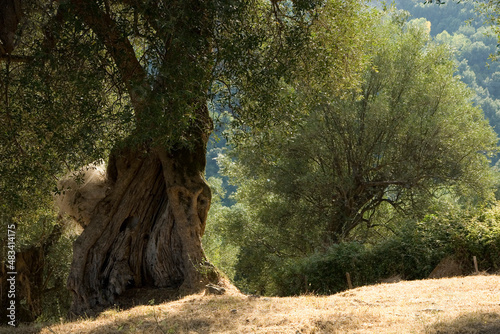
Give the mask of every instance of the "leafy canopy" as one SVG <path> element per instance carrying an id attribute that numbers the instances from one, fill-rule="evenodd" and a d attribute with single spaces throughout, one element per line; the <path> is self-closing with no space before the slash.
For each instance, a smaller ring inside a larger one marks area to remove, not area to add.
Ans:
<path id="1" fill-rule="evenodd" d="M 369 41 L 364 46 L 369 60 L 361 73 L 362 80 L 359 87 L 341 92 L 331 91 L 321 77 L 307 76 L 295 86 L 288 85 L 287 95 L 295 102 L 293 114 L 299 117 L 294 123 L 274 127 L 241 139 L 232 157 L 223 159 L 226 171 L 238 186 L 236 198 L 246 209 L 247 221 L 235 220 L 232 228 L 240 233 L 237 242 L 242 246 L 239 267 L 243 273 L 258 258 L 262 266 L 246 272 L 257 272 L 267 266 L 272 268 L 273 258 L 285 259 L 323 250 L 340 241 L 349 239 L 358 228 L 374 226 L 380 208 L 391 207 L 409 216 L 424 216 L 428 200 L 444 193 L 464 195 L 477 200 L 489 200 L 492 195 L 492 176 L 487 157 L 496 150 L 497 138 L 480 109 L 472 105 L 473 92 L 454 75 L 455 68 L 449 50 L 431 41 L 426 26 L 394 15 L 374 19 Z M 309 60 L 313 68 L 321 57 Z"/>
<path id="2" fill-rule="evenodd" d="M 0 194 L 2 210 L 12 216 L 20 215 L 22 210 L 36 211 L 50 201 L 57 179 L 68 172 L 95 161 L 106 158 L 113 146 L 145 144 L 168 147 L 189 146 L 196 140 L 196 128 L 209 133 L 209 123 L 199 112 L 211 97 L 231 94 L 231 101 L 241 106 L 235 111 L 244 124 L 260 123 L 265 124 L 276 120 L 265 106 L 273 103 L 275 93 L 280 92 L 281 82 L 288 82 L 314 51 L 322 46 L 311 39 L 325 25 L 324 12 L 334 12 L 336 19 L 326 27 L 337 27 L 336 31 L 322 33 L 339 37 L 339 47 L 350 42 L 342 33 L 347 30 L 360 5 L 336 0 L 323 2 L 311 1 L 282 2 L 225 0 L 208 1 L 101 1 L 89 2 L 73 0 L 64 2 L 34 1 L 24 8 L 24 17 L 17 30 L 16 48 L 8 55 L 1 55 L 0 68 L 1 115 L 0 130 Z M 331 62 L 342 62 L 347 55 L 332 53 Z M 263 102 L 258 106 L 249 104 L 257 95 Z"/>

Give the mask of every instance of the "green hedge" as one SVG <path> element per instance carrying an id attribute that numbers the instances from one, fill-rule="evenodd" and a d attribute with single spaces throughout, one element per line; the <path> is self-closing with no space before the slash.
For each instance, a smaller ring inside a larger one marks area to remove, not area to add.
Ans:
<path id="1" fill-rule="evenodd" d="M 376 283 L 385 278 L 398 274 L 405 279 L 424 279 L 446 255 L 455 255 L 461 262 L 466 273 L 473 272 L 472 256 L 477 256 L 480 271 L 497 272 L 500 266 L 500 206 L 484 210 L 480 215 L 471 217 L 464 214 L 460 216 L 449 215 L 442 217 L 430 215 L 420 222 L 404 224 L 396 234 L 373 245 L 356 242 L 347 242 L 334 245 L 325 252 L 312 254 L 306 257 L 285 260 L 281 263 L 277 263 L 275 269 L 259 283 L 266 285 L 266 293 L 278 295 L 295 295 L 305 293 L 330 294 L 347 289 L 346 273 L 349 272 L 354 286 L 358 286 Z"/>

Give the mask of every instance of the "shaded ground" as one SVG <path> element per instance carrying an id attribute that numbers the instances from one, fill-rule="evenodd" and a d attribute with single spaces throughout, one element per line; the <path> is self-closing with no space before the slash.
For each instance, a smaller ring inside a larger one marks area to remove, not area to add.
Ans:
<path id="1" fill-rule="evenodd" d="M 428 333 L 443 334 L 500 334 L 500 313 L 480 312 L 474 312 L 469 314 L 465 314 L 457 318 L 450 321 L 439 322 L 435 324 L 428 329 Z"/>

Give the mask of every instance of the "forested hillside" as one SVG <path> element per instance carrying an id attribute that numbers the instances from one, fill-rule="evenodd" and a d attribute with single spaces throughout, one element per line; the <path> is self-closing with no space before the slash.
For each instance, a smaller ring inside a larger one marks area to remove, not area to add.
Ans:
<path id="1" fill-rule="evenodd" d="M 499 134 L 500 128 L 500 63 L 496 61 L 491 61 L 490 56 L 494 56 L 499 52 L 497 44 L 498 37 L 491 26 L 487 25 L 487 17 L 478 13 L 471 3 L 458 3 L 449 1 L 442 5 L 425 4 L 415 1 L 407 0 L 394 2 L 399 9 L 407 10 L 413 18 L 424 18 L 431 23 L 430 28 L 430 34 L 440 43 L 448 45 L 453 51 L 458 65 L 457 74 L 461 76 L 462 80 L 476 91 L 475 103 L 481 106 L 491 124 Z"/>

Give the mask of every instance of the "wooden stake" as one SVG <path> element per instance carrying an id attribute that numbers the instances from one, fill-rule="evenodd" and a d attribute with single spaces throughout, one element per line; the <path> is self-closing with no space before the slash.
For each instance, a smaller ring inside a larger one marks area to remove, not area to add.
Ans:
<path id="1" fill-rule="evenodd" d="M 350 273 L 346 272 L 346 276 L 349 290 L 350 289 L 354 289 L 353 288 L 351 280 Z"/>
<path id="2" fill-rule="evenodd" d="M 477 274 L 479 273 L 477 260 L 476 256 L 473 256 L 473 260 L 474 264 L 475 272 Z"/>

